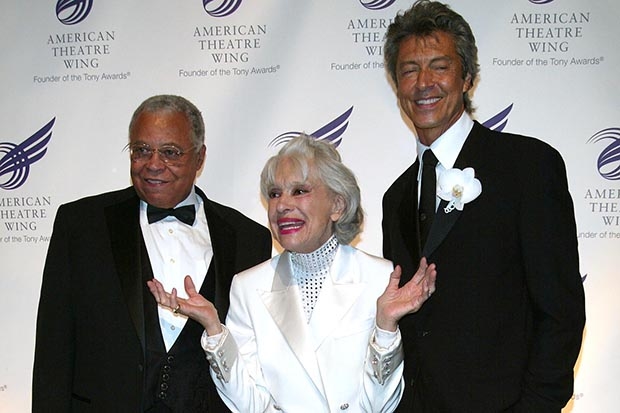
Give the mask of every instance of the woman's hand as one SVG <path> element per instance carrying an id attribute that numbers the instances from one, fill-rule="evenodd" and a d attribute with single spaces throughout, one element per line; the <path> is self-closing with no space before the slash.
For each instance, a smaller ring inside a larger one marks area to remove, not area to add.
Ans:
<path id="1" fill-rule="evenodd" d="M 420 260 L 419 267 L 412 279 L 403 286 L 399 288 L 399 283 L 401 276 L 401 268 L 397 265 L 391 275 L 385 291 L 377 300 L 377 312 L 376 321 L 379 328 L 389 331 L 396 331 L 400 319 L 407 314 L 413 313 L 419 310 L 424 302 L 428 299 L 435 290 L 436 270 L 435 264 L 428 265 L 425 257 Z"/>
<path id="2" fill-rule="evenodd" d="M 214 305 L 197 292 L 194 284 L 190 276 L 186 276 L 184 280 L 184 287 L 189 298 L 184 299 L 177 296 L 177 292 L 174 287 L 170 293 L 165 291 L 164 287 L 158 280 L 154 279 L 147 282 L 148 287 L 158 304 L 170 308 L 173 313 L 185 315 L 199 322 L 205 329 L 209 336 L 221 333 L 222 329 L 218 314 Z"/>

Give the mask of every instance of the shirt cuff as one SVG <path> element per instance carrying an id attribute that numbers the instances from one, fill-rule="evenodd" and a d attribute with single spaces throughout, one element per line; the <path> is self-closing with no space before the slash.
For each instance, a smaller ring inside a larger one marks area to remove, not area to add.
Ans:
<path id="1" fill-rule="evenodd" d="M 213 351 L 222 344 L 228 335 L 228 330 L 226 326 L 222 324 L 222 332 L 211 336 L 210 337 L 207 333 L 205 329 L 201 337 L 201 345 L 204 351 Z"/>
<path id="2" fill-rule="evenodd" d="M 374 343 L 377 347 L 381 349 L 386 350 L 393 348 L 396 341 L 399 336 L 399 329 L 393 332 L 381 329 L 377 326 L 375 326 Z"/>

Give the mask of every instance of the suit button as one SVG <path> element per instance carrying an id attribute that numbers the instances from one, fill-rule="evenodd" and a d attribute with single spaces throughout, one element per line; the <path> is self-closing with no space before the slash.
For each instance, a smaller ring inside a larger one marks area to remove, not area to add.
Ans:
<path id="1" fill-rule="evenodd" d="M 164 365 L 162 369 L 165 373 L 169 373 L 171 369 L 171 366 L 166 364 L 167 365 Z"/>
<path id="2" fill-rule="evenodd" d="M 418 338 L 426 337 L 426 336 L 430 334 L 430 331 L 418 331 L 416 334 Z"/>
<path id="3" fill-rule="evenodd" d="M 167 383 L 161 383 L 160 385 L 160 389 L 163 391 L 167 390 L 169 387 Z"/>
<path id="4" fill-rule="evenodd" d="M 427 215 L 425 213 L 421 212 L 419 215 L 420 217 L 420 221 L 425 221 L 427 219 Z"/>
<path id="5" fill-rule="evenodd" d="M 167 397 L 167 393 L 164 391 L 160 391 L 158 395 L 158 398 L 162 400 L 165 400 Z"/>
<path id="6" fill-rule="evenodd" d="M 170 355 L 167 357 L 167 361 L 170 363 L 172 363 L 174 360 L 174 356 L 172 355 Z"/>
<path id="7" fill-rule="evenodd" d="M 168 375 L 170 374 L 165 373 L 163 374 L 162 375 L 162 381 L 168 381 L 170 376 Z"/>

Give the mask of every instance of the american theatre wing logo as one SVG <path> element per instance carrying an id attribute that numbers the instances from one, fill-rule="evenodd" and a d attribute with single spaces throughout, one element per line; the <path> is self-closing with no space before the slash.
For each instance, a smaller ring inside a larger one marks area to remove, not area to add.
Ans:
<path id="1" fill-rule="evenodd" d="M 18 144 L 10 142 L 0 142 L 0 188 L 7 190 L 17 189 L 24 184 L 29 176 L 31 165 L 43 158 L 47 151 L 47 146 L 52 136 L 52 129 L 56 119 L 54 118 L 28 138 Z"/>
<path id="2" fill-rule="evenodd" d="M 588 143 L 596 143 L 601 141 L 610 142 L 607 146 L 603 148 L 597 159 L 597 168 L 599 173 L 602 178 L 613 181 L 617 181 L 620 180 L 620 128 L 614 127 L 604 129 L 596 133 L 588 139 Z"/>
<path id="3" fill-rule="evenodd" d="M 206 13 L 213 17 L 224 17 L 228 16 L 232 14 L 238 9 L 241 4 L 242 0 L 203 0 L 203 6 Z"/>
<path id="4" fill-rule="evenodd" d="M 58 0 L 56 4 L 56 16 L 60 22 L 66 25 L 74 25 L 83 21 L 89 14 L 92 8 L 94 0 Z"/>

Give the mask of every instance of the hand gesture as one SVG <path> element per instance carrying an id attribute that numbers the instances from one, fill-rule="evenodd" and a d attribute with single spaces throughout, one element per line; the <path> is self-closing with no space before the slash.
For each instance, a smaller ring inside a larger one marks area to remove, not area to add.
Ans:
<path id="1" fill-rule="evenodd" d="M 431 295 L 435 291 L 436 269 L 435 264 L 428 265 L 425 257 L 420 260 L 419 267 L 412 279 L 403 286 L 399 288 L 399 283 L 401 276 L 401 268 L 397 265 L 391 275 L 385 291 L 377 300 L 377 326 L 383 330 L 392 331 L 396 331 L 398 325 L 398 321 L 405 315 L 418 311 L 422 305 Z"/>
<path id="2" fill-rule="evenodd" d="M 194 284 L 190 276 L 184 277 L 184 288 L 189 298 L 184 299 L 177 296 L 177 292 L 174 287 L 170 293 L 165 291 L 164 287 L 158 280 L 154 279 L 147 282 L 148 287 L 158 304 L 170 308 L 173 313 L 185 315 L 201 323 L 209 335 L 214 335 L 222 332 L 221 323 L 216 309 L 214 305 L 197 292 Z"/>

